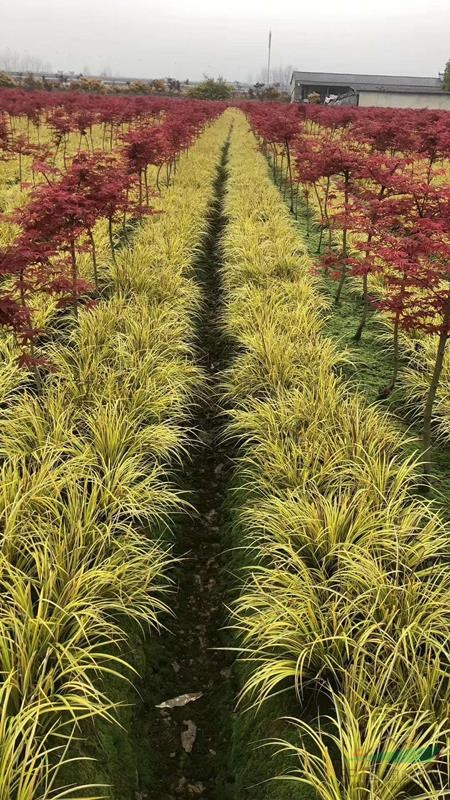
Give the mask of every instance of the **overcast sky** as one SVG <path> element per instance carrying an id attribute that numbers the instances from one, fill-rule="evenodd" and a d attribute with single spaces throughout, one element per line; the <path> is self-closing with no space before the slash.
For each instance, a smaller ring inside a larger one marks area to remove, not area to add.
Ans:
<path id="1" fill-rule="evenodd" d="M 437 75 L 450 57 L 450 0 L 270 0 L 148 0 L 3 0 L 1 15 L 0 52 L 8 49 L 20 54 L 28 53 L 51 63 L 54 69 L 81 71 L 87 66 L 93 74 L 109 68 L 114 74 L 141 77 L 165 77 L 200 79 L 204 73 L 213 76 L 223 75 L 229 80 L 256 80 L 266 64 L 268 31 L 272 30 L 272 67 L 292 65 L 298 69 L 416 75 Z"/>

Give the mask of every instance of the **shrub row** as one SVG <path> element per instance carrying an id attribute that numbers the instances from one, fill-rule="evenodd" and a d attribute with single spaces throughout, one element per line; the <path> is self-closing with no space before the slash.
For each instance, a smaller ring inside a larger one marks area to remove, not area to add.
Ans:
<path id="1" fill-rule="evenodd" d="M 237 113 L 230 150 L 228 189 L 225 209 L 229 222 L 224 238 L 227 333 L 234 339 L 239 353 L 224 379 L 224 397 L 232 408 L 228 432 L 239 445 L 240 527 L 244 529 L 247 569 L 231 616 L 240 636 L 242 658 L 248 662 L 249 676 L 242 688 L 241 702 L 259 705 L 275 693 L 286 690 L 298 698 L 299 745 L 284 745 L 299 756 L 299 764 L 290 777 L 324 800 L 358 798 L 442 797 L 442 787 L 448 784 L 447 760 L 431 758 L 441 749 L 447 753 L 449 689 L 448 664 L 450 572 L 446 560 L 449 532 L 430 503 L 420 499 L 416 464 L 404 454 L 405 441 L 388 416 L 350 392 L 339 375 L 340 353 L 322 332 L 326 310 L 315 285 L 305 247 L 299 236 L 243 117 Z M 301 719 L 305 694 L 327 697 L 331 712 L 327 725 L 312 726 Z"/>
<path id="2" fill-rule="evenodd" d="M 157 626 L 160 613 L 165 610 L 171 560 L 167 519 L 184 505 L 170 484 L 170 470 L 183 455 L 188 434 L 189 408 L 204 378 L 194 363 L 193 320 L 199 305 L 198 290 L 192 279 L 193 262 L 206 230 L 208 209 L 213 197 L 215 176 L 227 123 L 220 120 L 211 126 L 181 161 L 175 183 L 164 196 L 163 213 L 149 219 L 139 231 L 132 249 L 123 249 L 111 269 L 112 292 L 110 298 L 81 311 L 64 344 L 48 344 L 45 352 L 54 367 L 38 396 L 22 386 L 6 396 L 0 420 L 1 483 L 0 488 L 1 545 L 0 550 L 0 674 L 0 800 L 34 800 L 67 796 L 58 786 L 57 767 L 70 756 L 70 742 L 83 718 L 114 720 L 115 706 L 107 692 L 110 676 L 131 677 L 124 658 L 129 628 Z"/>

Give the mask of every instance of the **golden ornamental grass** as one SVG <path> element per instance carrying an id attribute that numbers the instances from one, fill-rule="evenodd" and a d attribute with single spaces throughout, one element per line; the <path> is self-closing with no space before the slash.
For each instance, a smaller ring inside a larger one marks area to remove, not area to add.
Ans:
<path id="1" fill-rule="evenodd" d="M 116 265 L 102 264 L 104 282 L 109 284 L 110 295 L 91 309 L 81 310 L 65 336 L 55 327 L 51 341 L 40 348 L 56 370 L 47 376 L 39 396 L 23 390 L 9 343 L 1 345 L 0 389 L 4 406 L 0 419 L 0 672 L 2 676 L 0 730 L 0 800 L 48 800 L 72 796 L 87 798 L 104 797 L 102 787 L 59 787 L 56 764 L 70 760 L 72 737 L 79 736 L 82 719 L 101 717 L 114 723 L 120 701 L 113 703 L 108 695 L 108 675 L 132 682 L 134 672 L 124 657 L 129 630 L 158 628 L 161 614 L 169 612 L 170 571 L 173 561 L 166 531 L 172 517 L 186 505 L 169 481 L 172 468 L 184 456 L 191 409 L 204 378 L 194 361 L 193 321 L 199 309 L 199 291 L 192 278 L 193 264 L 205 233 L 207 212 L 213 196 L 216 170 L 229 122 L 225 118 L 210 126 L 179 164 L 176 181 L 165 193 L 161 203 L 164 213 L 149 218 L 137 232 L 133 247 L 121 249 Z"/>
<path id="2" fill-rule="evenodd" d="M 230 152 L 228 189 L 225 208 L 229 223 L 224 236 L 225 329 L 236 345 L 237 355 L 224 376 L 223 391 L 229 412 L 228 434 L 239 447 L 239 530 L 244 532 L 245 564 L 240 595 L 232 607 L 231 622 L 240 637 L 241 656 L 248 664 L 248 677 L 241 690 L 241 703 L 258 706 L 275 693 L 289 690 L 300 703 L 306 688 L 325 692 L 334 705 L 331 722 L 314 725 L 296 720 L 303 739 L 291 749 L 300 759 L 290 778 L 312 787 L 322 800 L 395 800 L 408 797 L 440 798 L 448 795 L 448 762 L 431 762 L 365 759 L 354 769 L 351 761 L 363 747 L 370 752 L 415 749 L 439 741 L 446 752 L 448 740 L 450 601 L 447 559 L 449 532 L 431 503 L 420 500 L 420 464 L 405 455 L 406 438 L 398 432 L 389 416 L 348 390 L 340 376 L 340 363 L 347 358 L 321 333 L 327 308 L 317 294 L 306 251 L 242 115 L 236 112 Z"/>

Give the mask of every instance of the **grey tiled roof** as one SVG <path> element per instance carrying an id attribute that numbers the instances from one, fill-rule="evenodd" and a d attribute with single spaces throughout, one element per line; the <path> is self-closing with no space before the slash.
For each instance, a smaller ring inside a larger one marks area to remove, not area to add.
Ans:
<path id="1" fill-rule="evenodd" d="M 315 72 L 299 71 L 295 70 L 292 75 L 292 80 L 307 84 L 339 86 L 350 86 L 356 89 L 367 90 L 381 90 L 385 88 L 394 91 L 408 91 L 429 90 L 441 91 L 441 82 L 439 78 L 432 77 L 391 76 L 377 75 Z"/>

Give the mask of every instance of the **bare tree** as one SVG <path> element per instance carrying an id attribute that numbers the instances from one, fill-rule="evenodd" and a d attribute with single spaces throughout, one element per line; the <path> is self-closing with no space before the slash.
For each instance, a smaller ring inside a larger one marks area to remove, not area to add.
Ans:
<path id="1" fill-rule="evenodd" d="M 286 66 L 279 66 L 276 68 L 271 69 L 270 80 L 270 85 L 275 86 L 284 92 L 289 90 L 290 82 L 293 70 L 291 64 Z M 267 68 L 262 68 L 258 74 L 258 80 L 257 82 L 265 84 L 267 79 Z"/>
<path id="2" fill-rule="evenodd" d="M 29 72 L 33 73 L 42 72 L 51 72 L 52 68 L 51 64 L 37 56 L 27 54 L 21 54 L 17 52 L 7 49 L 0 52 L 0 69 L 15 72 Z"/>
<path id="3" fill-rule="evenodd" d="M 277 86 L 283 91 L 288 91 L 293 70 L 291 64 L 286 66 L 280 66 L 272 70 L 271 79 L 272 84 Z"/>

